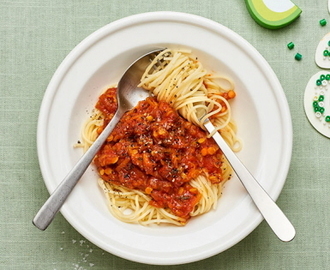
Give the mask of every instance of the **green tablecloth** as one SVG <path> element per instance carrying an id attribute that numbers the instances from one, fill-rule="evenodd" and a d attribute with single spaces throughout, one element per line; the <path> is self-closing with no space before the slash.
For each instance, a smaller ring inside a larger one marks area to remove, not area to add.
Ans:
<path id="1" fill-rule="evenodd" d="M 226 1 L 148 0 L 135 1 L 121 0 L 72 1 L 62 0 L 42 0 L 8 1 L 0 0 L 0 143 L 0 269 L 184 269 L 329 269 L 330 261 L 330 215 L 329 211 L 330 195 L 330 187 L 328 167 L 330 162 L 330 141 L 314 130 L 305 117 L 303 106 L 304 89 L 310 77 L 320 70 L 314 63 L 314 53 L 319 40 L 330 30 L 330 23 L 323 27 L 318 22 L 324 18 L 330 21 L 326 0 L 296 0 L 295 2 L 303 11 L 301 17 L 288 27 L 278 30 L 268 30 L 257 25 L 249 15 L 243 0 Z M 39 169 L 36 148 L 36 132 L 38 112 L 44 92 L 55 70 L 67 54 L 84 38 L 99 28 L 117 19 L 138 13 L 159 10 L 178 11 L 200 15 L 218 22 L 230 28 L 248 40 L 265 58 L 274 70 L 282 84 L 289 103 L 293 122 L 293 152 L 292 161 L 286 184 L 277 202 L 296 227 L 297 233 L 295 240 L 289 243 L 281 243 L 264 222 L 251 234 L 235 246 L 220 254 L 198 262 L 177 266 L 155 266 L 139 264 L 119 258 L 103 251 L 82 237 L 61 215 L 57 216 L 53 223 L 45 232 L 41 232 L 32 225 L 31 220 L 48 195 Z M 292 52 L 285 46 L 292 40 L 296 45 Z M 297 51 L 303 55 L 302 61 L 295 61 L 294 56 Z"/>

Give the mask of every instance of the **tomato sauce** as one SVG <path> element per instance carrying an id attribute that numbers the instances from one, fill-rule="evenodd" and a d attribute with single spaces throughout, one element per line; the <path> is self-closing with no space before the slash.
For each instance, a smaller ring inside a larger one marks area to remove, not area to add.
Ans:
<path id="1" fill-rule="evenodd" d="M 200 199 L 200 192 L 188 183 L 202 173 L 208 175 L 208 179 L 214 184 L 222 181 L 221 162 L 222 153 L 212 138 L 207 138 L 207 134 L 201 129 L 182 118 L 167 102 L 158 101 L 153 97 L 149 97 L 145 101 L 141 101 L 136 107 L 124 115 L 94 159 L 95 164 L 100 175 L 103 180 L 132 189 L 137 189 L 151 195 L 150 204 L 156 207 L 169 208 L 174 214 L 187 220 L 191 212 Z M 117 108 L 115 88 L 109 88 L 99 99 L 95 107 L 103 113 L 105 119 L 104 127 L 110 121 Z"/>

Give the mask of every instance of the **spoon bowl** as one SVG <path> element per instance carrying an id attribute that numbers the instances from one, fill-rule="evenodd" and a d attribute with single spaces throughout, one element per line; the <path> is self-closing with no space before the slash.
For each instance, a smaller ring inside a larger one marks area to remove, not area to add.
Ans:
<path id="1" fill-rule="evenodd" d="M 34 218 L 32 222 L 35 226 L 41 230 L 45 230 L 52 221 L 77 183 L 85 172 L 95 156 L 101 147 L 125 112 L 136 106 L 138 102 L 150 96 L 150 92 L 138 87 L 137 86 L 146 68 L 150 63 L 150 62 L 162 49 L 155 49 L 143 55 L 133 62 L 126 71 L 125 71 L 118 84 L 117 91 L 118 108 L 113 118 L 91 146 L 62 181 L 59 185 L 40 209 Z"/>

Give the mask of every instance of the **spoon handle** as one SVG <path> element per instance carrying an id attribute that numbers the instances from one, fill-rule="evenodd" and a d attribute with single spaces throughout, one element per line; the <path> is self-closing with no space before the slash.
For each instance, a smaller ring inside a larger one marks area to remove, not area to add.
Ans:
<path id="1" fill-rule="evenodd" d="M 91 146 L 66 176 L 44 204 L 40 209 L 34 218 L 32 222 L 35 226 L 41 230 L 45 230 L 49 225 L 52 221 L 59 210 L 79 180 L 85 172 L 88 167 L 99 150 L 114 128 L 122 116 L 124 112 L 122 110 L 118 110 L 114 116 L 103 131 Z"/>
<path id="2" fill-rule="evenodd" d="M 218 145 L 227 159 L 230 164 L 238 177 L 246 189 L 257 207 L 273 231 L 278 237 L 281 241 L 287 242 L 291 241 L 295 236 L 295 230 L 293 226 L 286 216 L 253 176 L 251 174 L 238 158 L 227 144 L 219 133 L 220 132 L 216 132 L 212 137 Z M 213 132 L 215 128 L 212 123 L 208 120 L 204 125 L 210 134 Z"/>

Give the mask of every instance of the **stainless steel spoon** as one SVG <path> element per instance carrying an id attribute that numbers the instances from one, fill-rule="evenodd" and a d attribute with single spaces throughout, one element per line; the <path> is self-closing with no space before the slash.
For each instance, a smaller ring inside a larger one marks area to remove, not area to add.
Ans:
<path id="1" fill-rule="evenodd" d="M 257 207 L 273 231 L 278 237 L 281 241 L 287 242 L 291 241 L 295 236 L 295 230 L 292 224 L 281 210 L 268 194 L 261 186 L 258 182 L 247 169 L 230 148 L 219 133 L 217 131 L 212 137 L 216 142 L 231 165 L 236 174 L 241 181 Z M 208 131 L 211 135 L 215 128 L 211 122 L 208 120 L 203 124 Z"/>
<path id="2" fill-rule="evenodd" d="M 41 230 L 45 230 L 50 224 L 65 201 L 92 161 L 94 157 L 110 134 L 125 112 L 136 106 L 138 102 L 150 96 L 150 92 L 137 87 L 144 72 L 150 62 L 162 49 L 155 49 L 137 59 L 125 72 L 118 84 L 117 91 L 118 108 L 114 116 L 107 126 L 91 146 L 63 180 L 37 213 L 32 222 L 35 226 Z"/>

